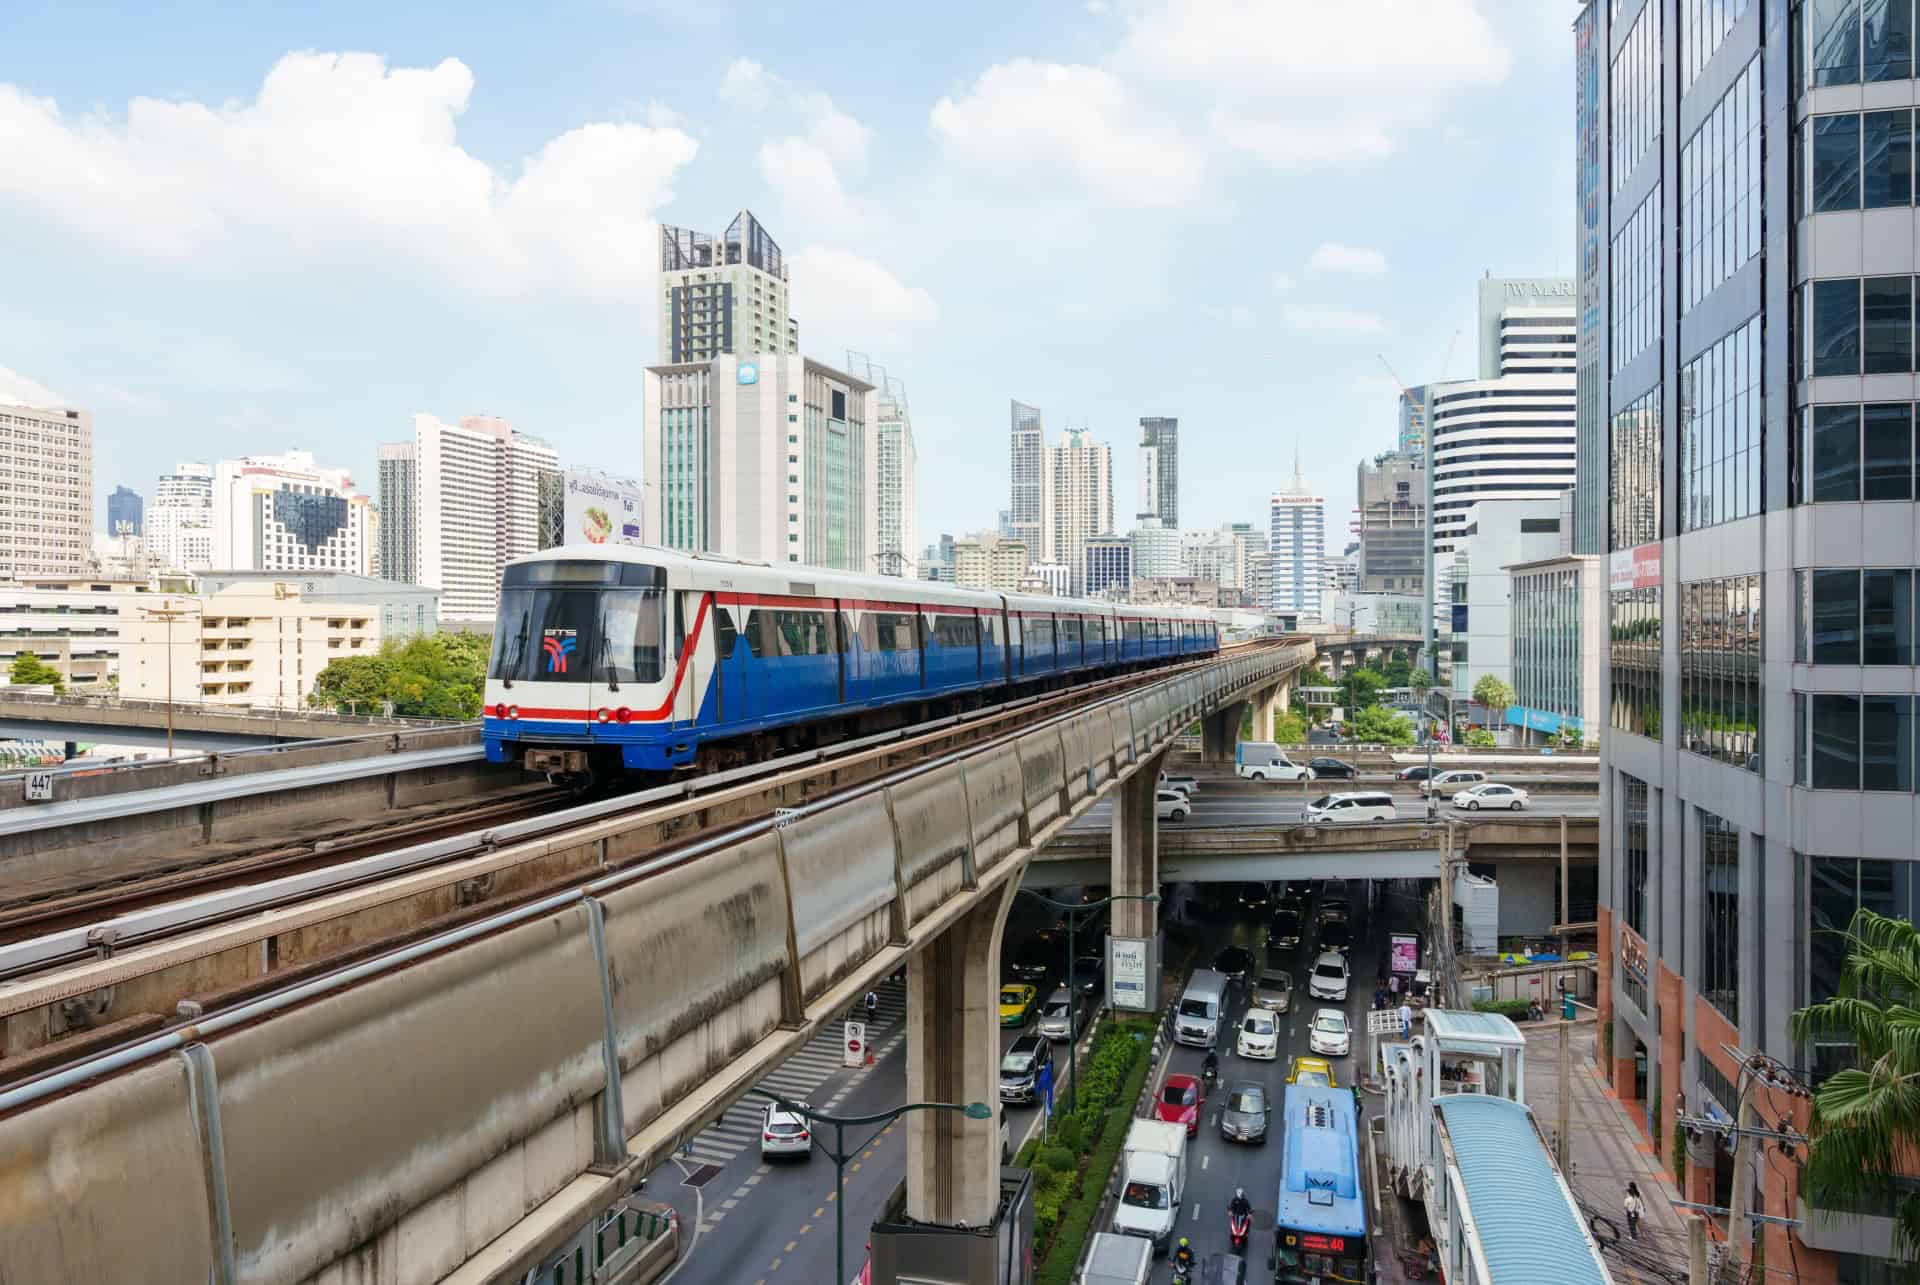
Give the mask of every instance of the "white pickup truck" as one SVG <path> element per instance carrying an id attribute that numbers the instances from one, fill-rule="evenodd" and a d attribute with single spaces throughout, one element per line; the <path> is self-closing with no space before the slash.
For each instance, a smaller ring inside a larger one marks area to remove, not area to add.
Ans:
<path id="1" fill-rule="evenodd" d="M 1156 1254 L 1169 1250 L 1184 1195 L 1187 1137 L 1184 1125 L 1149 1119 L 1134 1119 L 1123 1146 L 1121 1198 L 1114 1212 L 1113 1231 L 1151 1240 Z"/>

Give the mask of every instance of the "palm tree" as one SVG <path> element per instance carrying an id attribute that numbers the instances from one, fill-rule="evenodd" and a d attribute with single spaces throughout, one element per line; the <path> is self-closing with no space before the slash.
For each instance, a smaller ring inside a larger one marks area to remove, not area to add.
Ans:
<path id="1" fill-rule="evenodd" d="M 1814 1093 L 1806 1188 L 1810 1203 L 1839 1211 L 1892 1204 L 1895 1251 L 1907 1259 L 1920 1252 L 1920 1194 L 1898 1183 L 1897 1159 L 1920 1143 L 1920 933 L 1911 922 L 1860 909 L 1844 936 L 1848 949 L 1835 997 L 1796 1011 L 1790 1021 L 1796 1041 L 1839 1040 L 1855 1046 L 1855 1065 L 1827 1077 Z"/>

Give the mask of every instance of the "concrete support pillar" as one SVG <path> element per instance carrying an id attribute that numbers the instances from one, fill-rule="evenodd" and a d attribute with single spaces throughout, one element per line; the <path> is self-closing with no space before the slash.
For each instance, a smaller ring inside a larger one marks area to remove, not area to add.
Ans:
<path id="1" fill-rule="evenodd" d="M 996 894 L 983 900 L 909 961 L 907 980 L 906 1102 L 985 1103 L 995 1111 L 992 1121 L 972 1121 L 957 1112 L 918 1111 L 902 1117 L 907 1133 L 907 1214 L 916 1221 L 947 1226 L 991 1224 L 1000 1196 L 998 1063 L 1001 1055 L 997 1005 L 1002 932 L 1020 877 L 1017 871 Z"/>
<path id="2" fill-rule="evenodd" d="M 1248 702 L 1236 702 L 1202 719 L 1202 761 L 1211 763 L 1232 762 L 1242 725 L 1246 717 Z"/>
<path id="3" fill-rule="evenodd" d="M 1113 895 L 1144 896 L 1158 891 L 1157 846 L 1157 823 L 1154 803 L 1156 782 L 1165 760 L 1164 751 L 1143 764 L 1139 771 L 1113 788 L 1111 887 Z M 1139 901 L 1118 901 L 1112 908 L 1112 934 L 1124 938 L 1151 938 L 1157 935 L 1157 906 Z"/>

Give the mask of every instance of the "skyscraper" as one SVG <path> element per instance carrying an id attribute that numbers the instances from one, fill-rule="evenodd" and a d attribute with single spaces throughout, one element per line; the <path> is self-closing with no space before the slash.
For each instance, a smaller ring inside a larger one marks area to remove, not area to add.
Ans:
<path id="1" fill-rule="evenodd" d="M 210 568 L 212 555 L 213 467 L 197 462 L 177 462 L 172 473 L 159 476 L 153 504 L 146 510 L 144 540 L 150 561 L 160 569 L 179 571 L 204 571 Z"/>
<path id="2" fill-rule="evenodd" d="M 1037 555 L 1044 545 L 1043 524 L 1045 502 L 1043 496 L 1043 463 L 1044 433 L 1040 409 L 1015 400 L 1010 403 L 1010 503 L 1002 534 L 1023 544 Z"/>
<path id="3" fill-rule="evenodd" d="M 1093 441 L 1089 430 L 1070 430 L 1059 445 L 1043 448 L 1044 525 L 1041 563 L 1067 566 L 1071 590 L 1081 592 L 1085 582 L 1084 548 L 1087 540 L 1114 529 L 1111 447 Z"/>
<path id="4" fill-rule="evenodd" d="M 1325 580 L 1325 501 L 1306 485 L 1296 447 L 1294 476 L 1291 485 L 1273 494 L 1270 504 L 1269 573 L 1269 612 L 1290 615 L 1301 621 L 1320 621 Z"/>
<path id="5" fill-rule="evenodd" d="M 1356 531 L 1360 541 L 1355 585 L 1360 592 L 1418 594 L 1423 587 L 1426 543 L 1424 458 L 1394 451 L 1360 463 L 1357 472 L 1358 509 Z"/>
<path id="6" fill-rule="evenodd" d="M 414 415 L 414 523 L 418 584 L 441 590 L 440 615 L 446 621 L 491 622 L 497 612 L 502 572 L 507 561 L 540 549 L 540 500 L 543 477 L 558 470 L 558 454 L 543 441 L 515 431 L 505 419 L 467 415 L 456 425 L 445 424 L 430 414 Z"/>
<path id="7" fill-rule="evenodd" d="M 904 384 L 863 354 L 848 352 L 847 369 L 874 386 L 873 401 L 877 483 L 877 543 L 872 570 L 878 573 L 918 579 L 917 510 L 917 455 Z"/>
<path id="8" fill-rule="evenodd" d="M 32 575 L 77 576 L 85 573 L 93 539 L 93 453 L 91 412 L 77 409 L 0 404 L 0 471 L 10 482 L 0 493 L 0 578 L 19 578 Z"/>
<path id="9" fill-rule="evenodd" d="M 409 584 L 418 583 L 419 555 L 416 519 L 418 474 L 416 442 L 381 444 L 378 448 L 378 467 L 377 489 L 380 519 L 379 523 L 376 574 L 384 579 Z"/>
<path id="10" fill-rule="evenodd" d="M 663 364 L 709 361 L 720 354 L 789 353 L 798 352 L 798 326 L 791 314 L 787 266 L 779 246 L 751 213 L 743 208 L 720 237 L 668 225 L 661 225 L 661 278 L 660 353 Z"/>
<path id="11" fill-rule="evenodd" d="M 1614 1090 L 1650 1143 L 1686 1140 L 1680 1196 L 1713 1207 L 1751 1181 L 1767 1273 L 1809 1281 L 1897 1279 L 1903 1266 L 1889 1261 L 1897 1189 L 1837 1207 L 1813 1199 L 1799 1154 L 1682 1128 L 1679 1113 L 1806 1130 L 1808 1107 L 1749 1071 L 1753 1055 L 1770 1055 L 1814 1086 L 1861 1056 L 1850 1043 L 1794 1039 L 1792 1013 L 1837 994 L 1847 951 L 1841 934 L 1861 907 L 1910 921 L 1920 914 L 1920 848 L 1915 842 L 1912 605 L 1915 410 L 1913 137 L 1907 108 L 1920 84 L 1906 7 L 1873 3 L 1591 3 L 1574 23 L 1582 431 L 1576 537 L 1588 502 L 1603 506 L 1609 567 L 1604 611 L 1598 1007 Z M 1730 1245 L 1745 1247 L 1750 1229 L 1728 1229 Z"/>
<path id="12" fill-rule="evenodd" d="M 368 539 L 369 497 L 356 491 L 350 471 L 320 466 L 310 452 L 296 450 L 280 456 L 250 456 L 220 461 L 215 468 L 212 489 L 212 568 L 219 570 L 333 570 L 365 575 L 371 556 Z"/>
<path id="13" fill-rule="evenodd" d="M 118 537 L 123 535 L 142 536 L 144 530 L 143 517 L 144 501 L 139 493 L 124 485 L 119 485 L 108 498 L 107 505 L 108 516 L 107 534 Z"/>
<path id="14" fill-rule="evenodd" d="M 1426 450 L 1429 389 L 1424 385 L 1402 391 L 1398 401 L 1397 449 L 1400 453 L 1412 456 L 1422 456 Z"/>
<path id="15" fill-rule="evenodd" d="M 708 362 L 651 367 L 645 375 L 644 455 L 651 494 L 642 514 L 646 543 L 778 564 L 798 563 L 872 575 L 879 547 L 878 456 L 874 440 L 873 384 L 792 353 L 747 357 L 719 356 Z"/>
<path id="16" fill-rule="evenodd" d="M 1176 417 L 1142 417 L 1139 422 L 1141 431 L 1140 449 L 1141 487 L 1139 516 L 1157 516 L 1164 527 L 1179 529 L 1179 423 Z"/>

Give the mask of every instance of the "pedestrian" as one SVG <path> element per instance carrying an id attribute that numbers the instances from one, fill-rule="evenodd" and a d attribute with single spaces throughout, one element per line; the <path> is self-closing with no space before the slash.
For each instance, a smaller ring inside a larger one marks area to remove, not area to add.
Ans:
<path id="1" fill-rule="evenodd" d="M 877 993 L 869 991 L 865 998 L 866 1019 L 869 1025 L 874 1024 L 877 1014 L 878 1000 Z"/>
<path id="2" fill-rule="evenodd" d="M 1388 991 L 1390 996 L 1397 998 L 1399 991 L 1399 979 L 1397 974 L 1390 974 L 1388 981 Z"/>
<path id="3" fill-rule="evenodd" d="M 1412 1010 L 1410 1005 L 1402 1003 L 1399 1009 L 1400 1022 L 1403 1034 L 1411 1034 Z"/>
<path id="4" fill-rule="evenodd" d="M 1623 1203 L 1630 1236 L 1637 1240 L 1639 1223 L 1644 1212 L 1644 1203 L 1636 1182 L 1629 1181 Z"/>

